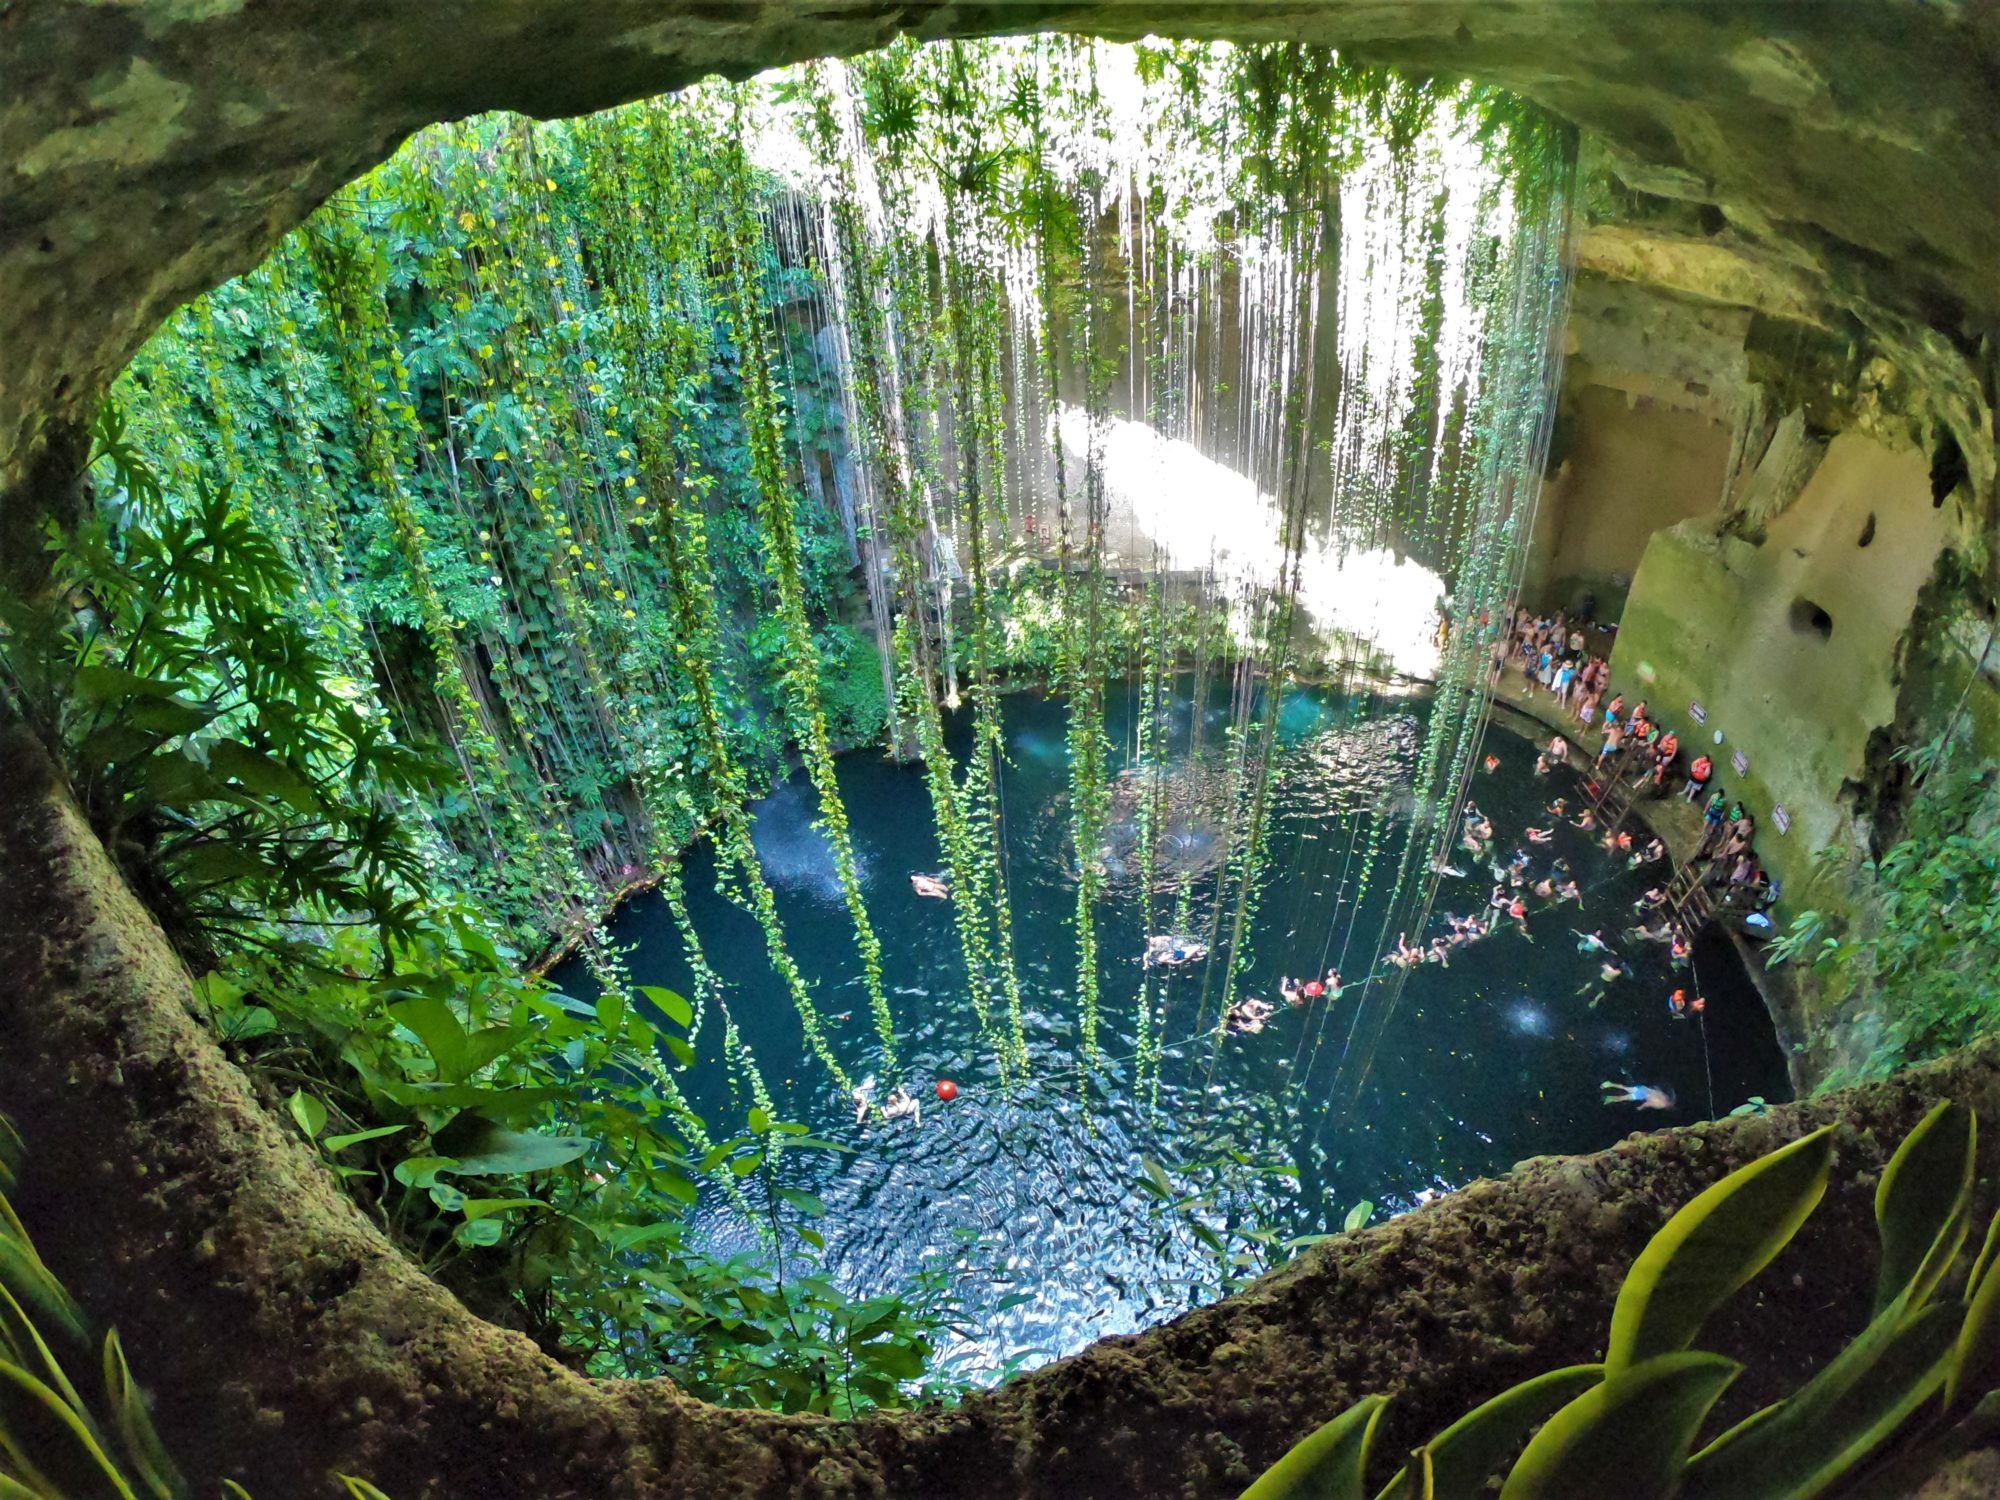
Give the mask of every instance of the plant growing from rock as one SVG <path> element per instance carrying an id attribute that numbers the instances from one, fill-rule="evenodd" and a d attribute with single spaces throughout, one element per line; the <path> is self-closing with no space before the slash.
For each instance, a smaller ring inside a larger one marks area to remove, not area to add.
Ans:
<path id="1" fill-rule="evenodd" d="M 1966 1106 L 1944 1101 L 1907 1135 L 1881 1175 L 1874 1200 L 1881 1251 L 1874 1316 L 1865 1329 L 1796 1392 L 1700 1442 L 1708 1413 L 1741 1370 L 1734 1361 L 1693 1348 L 1706 1321 L 1788 1245 L 1824 1196 L 1833 1150 L 1832 1127 L 1824 1127 L 1728 1175 L 1687 1204 L 1657 1233 L 1630 1269 L 1614 1306 L 1603 1362 L 1552 1371 L 1493 1398 L 1416 1449 L 1376 1500 L 1473 1500 L 1504 1469 L 1501 1500 L 1557 1500 L 1615 1494 L 1623 1500 L 1809 1500 L 1906 1494 L 1941 1463 L 2000 1428 L 2000 1212 L 1996 1214 L 1956 1296 L 1944 1292 L 1968 1238 L 1975 1177 L 1976 1115 Z M 1372 1443 L 1389 1396 L 1369 1396 L 1306 1438 L 1245 1491 L 1244 1500 L 1363 1500 Z"/>

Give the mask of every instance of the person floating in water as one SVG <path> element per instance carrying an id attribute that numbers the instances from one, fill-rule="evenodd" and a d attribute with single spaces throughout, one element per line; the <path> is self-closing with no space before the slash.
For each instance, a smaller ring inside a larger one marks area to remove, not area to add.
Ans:
<path id="1" fill-rule="evenodd" d="M 1545 844 L 1551 841 L 1554 836 L 1554 828 L 1541 829 L 1530 827 L 1525 830 L 1530 843 Z"/>
<path id="2" fill-rule="evenodd" d="M 1283 1000 L 1290 1006 L 1296 1008 L 1301 1007 L 1306 1003 L 1303 988 L 1296 980 L 1289 976 L 1282 976 L 1279 983 L 1279 992 Z"/>
<path id="3" fill-rule="evenodd" d="M 1555 877 L 1552 873 L 1531 884 L 1530 889 L 1539 899 L 1548 900 L 1553 898 L 1555 894 Z"/>
<path id="4" fill-rule="evenodd" d="M 1507 913 L 1515 922 L 1522 936 L 1532 940 L 1526 920 L 1527 912 L 1525 902 L 1516 896 L 1508 906 Z"/>
<path id="5" fill-rule="evenodd" d="M 863 1082 L 851 1091 L 851 1100 L 855 1109 L 855 1124 L 864 1124 L 874 1104 L 874 1096 L 877 1086 L 875 1077 L 871 1074 L 866 1077 Z"/>
<path id="6" fill-rule="evenodd" d="M 1670 958 L 1675 968 L 1686 967 L 1691 956 L 1691 946 L 1683 932 L 1677 926 L 1672 932 L 1670 940 Z"/>
<path id="7" fill-rule="evenodd" d="M 1577 951 L 1581 953 L 1596 952 L 1610 952 L 1610 946 L 1597 930 L 1586 933 L 1576 929 L 1571 929 L 1578 939 Z"/>
<path id="8" fill-rule="evenodd" d="M 886 1097 L 883 1110 L 885 1117 L 891 1120 L 910 1116 L 914 1124 L 921 1125 L 921 1102 L 902 1086 L 898 1084 Z"/>
<path id="9" fill-rule="evenodd" d="M 945 882 L 932 875 L 914 872 L 910 877 L 912 888 L 919 897 L 934 899 L 950 899 L 950 889 Z"/>
<path id="10" fill-rule="evenodd" d="M 1425 954 L 1423 949 L 1411 947 L 1407 942 L 1407 934 L 1399 932 L 1394 952 L 1385 956 L 1383 961 L 1407 970 L 1425 961 Z"/>
<path id="11" fill-rule="evenodd" d="M 1591 808 L 1583 808 L 1576 819 L 1572 820 L 1572 826 L 1583 831 L 1592 831 L 1596 826 L 1595 814 Z"/>
<path id="12" fill-rule="evenodd" d="M 1627 861 L 1629 868 L 1637 868 L 1645 864 L 1656 862 L 1665 855 L 1665 846 L 1659 838 L 1655 837 L 1641 848 L 1633 851 Z"/>
<path id="13" fill-rule="evenodd" d="M 1486 772 L 1491 773 L 1497 770 L 1501 763 L 1499 757 L 1493 754 L 1487 754 L 1484 759 L 1483 765 Z"/>
<path id="14" fill-rule="evenodd" d="M 1630 1103 L 1641 1109 L 1664 1110 L 1673 1107 L 1673 1098 L 1666 1090 L 1646 1085 L 1620 1083 L 1606 1081 L 1601 1084 L 1603 1103 L 1607 1106 Z"/>
<path id="15" fill-rule="evenodd" d="M 1666 904 L 1669 899 L 1669 892 L 1660 886 L 1648 889 L 1634 904 L 1635 910 L 1656 909 Z"/>
<path id="16" fill-rule="evenodd" d="M 1225 1023 L 1229 1031 L 1241 1034 L 1253 1034 L 1262 1031 L 1276 1009 L 1269 1002 L 1253 997 L 1246 997 L 1230 1007 L 1225 1016 Z"/>
<path id="17" fill-rule="evenodd" d="M 1443 877 L 1462 878 L 1467 872 L 1463 869 L 1449 863 L 1445 856 L 1440 855 L 1430 861 L 1429 868 L 1432 873 Z"/>
<path id="18" fill-rule="evenodd" d="M 1436 962 L 1442 967 L 1449 968 L 1449 960 L 1450 942 L 1442 935 L 1432 938 L 1428 946 L 1428 951 L 1423 958 L 1423 962 Z"/>
<path id="19" fill-rule="evenodd" d="M 1578 884 L 1573 878 L 1565 874 L 1558 879 L 1556 885 L 1556 897 L 1558 901 L 1573 901 L 1580 906 L 1584 903 L 1582 893 Z"/>
<path id="20" fill-rule="evenodd" d="M 1325 995 L 1329 1002 L 1336 1002 L 1340 999 L 1343 987 L 1341 979 L 1337 969 L 1330 967 L 1327 972 L 1323 982 Z"/>
<path id="21" fill-rule="evenodd" d="M 1567 799 L 1563 797 L 1557 797 L 1548 806 L 1547 813 L 1552 819 L 1564 819 L 1567 815 Z"/>
<path id="22" fill-rule="evenodd" d="M 1156 966 L 1177 967 L 1200 961 L 1207 955 L 1207 946 L 1194 939 L 1176 935 L 1166 934 L 1148 936 L 1146 951 L 1140 960 L 1145 967 Z"/>
<path id="23" fill-rule="evenodd" d="M 1685 1021 L 1688 1011 L 1688 1001 L 1685 989 L 1675 988 L 1668 997 L 1667 1006 L 1671 1019 L 1678 1021 Z"/>

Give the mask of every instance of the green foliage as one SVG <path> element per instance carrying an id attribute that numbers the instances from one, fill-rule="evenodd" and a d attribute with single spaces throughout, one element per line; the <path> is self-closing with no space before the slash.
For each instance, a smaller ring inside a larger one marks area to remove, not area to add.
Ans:
<path id="1" fill-rule="evenodd" d="M 1499 1395 L 1420 1447 L 1378 1500 L 1473 1500 L 1504 1467 L 1503 1500 L 1559 1500 L 1602 1493 L 1634 1500 L 1721 1500 L 1753 1494 L 1771 1500 L 1903 1494 L 1942 1458 L 1983 1439 L 2000 1419 L 2000 1397 L 1989 1389 L 2000 1340 L 2000 1213 L 1956 1297 L 1933 1301 L 1967 1238 L 1974 1169 L 1977 1121 L 1968 1107 L 1944 1101 L 1914 1128 L 1884 1170 L 1875 1199 L 1882 1252 L 1881 1300 L 1870 1324 L 1797 1391 L 1717 1435 L 1696 1452 L 1696 1440 L 1715 1402 L 1740 1370 L 1733 1361 L 1688 1347 L 1713 1313 L 1787 1245 L 1825 1193 L 1832 1127 L 1809 1134 L 1722 1179 L 1675 1213 L 1629 1271 L 1613 1314 L 1606 1363 L 1549 1372 Z M 1383 1397 L 1369 1397 L 1300 1444 L 1245 1493 L 1265 1500 L 1356 1494 Z"/>
<path id="2" fill-rule="evenodd" d="M 0 598 L 0 662 L 10 707 L 39 732 L 98 835 L 186 956 L 195 962 L 247 941 L 284 943 L 271 918 L 367 922 L 387 941 L 409 932 L 422 858 L 394 813 L 401 800 L 441 786 L 440 767 L 396 742 L 357 684 L 337 676 L 311 633 L 290 611 L 299 583 L 273 543 L 226 490 L 200 486 L 185 509 L 171 510 L 128 446 L 118 410 L 107 406 L 97 428 L 99 473 L 118 499 L 79 532 L 52 540 L 54 588 L 34 599 Z"/>
<path id="3" fill-rule="evenodd" d="M 1991 763 L 1953 752 L 1953 746 L 1940 739 L 1908 753 L 1915 788 L 1899 839 L 1880 856 L 1848 872 L 1847 916 L 1824 906 L 1798 911 L 1786 935 L 1771 945 L 1775 956 L 1809 965 L 1852 993 L 1873 991 L 1884 1029 L 1862 1071 L 1871 1076 L 1960 1047 L 2000 1025 L 2000 775 Z M 1839 889 L 1842 855 L 1829 849 L 1818 856 L 1822 888 Z"/>

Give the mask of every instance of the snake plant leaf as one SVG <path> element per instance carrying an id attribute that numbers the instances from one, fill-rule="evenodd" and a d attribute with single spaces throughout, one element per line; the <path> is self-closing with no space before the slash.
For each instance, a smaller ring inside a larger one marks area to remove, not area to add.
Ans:
<path id="1" fill-rule="evenodd" d="M 1688 1347 L 1709 1315 L 1772 1260 L 1818 1205 L 1826 1188 L 1832 1146 L 1831 1127 L 1824 1127 L 1728 1175 L 1680 1209 L 1645 1247 L 1627 1275 L 1614 1308 L 1605 1363 L 1611 1372 Z"/>
<path id="2" fill-rule="evenodd" d="M 1875 1304 L 1878 1313 L 1909 1288 L 1911 1310 L 1922 1307 L 1953 1261 L 1968 1234 L 1968 1215 L 1973 1188 L 1977 1126 L 1976 1113 L 1964 1105 L 1945 1100 L 1934 1107 L 1903 1141 L 1883 1171 L 1875 1195 L 1875 1211 L 1883 1253 Z"/>
<path id="3" fill-rule="evenodd" d="M 1487 1477 L 1515 1454 L 1535 1426 L 1605 1378 L 1605 1366 L 1590 1364 L 1562 1368 L 1534 1377 L 1487 1401 L 1442 1431 L 1413 1454 L 1408 1467 L 1379 1494 L 1377 1500 L 1468 1500 L 1484 1495 Z"/>
<path id="4" fill-rule="evenodd" d="M 1841 1491 L 1841 1500 L 1906 1500 L 1921 1490 L 1925 1483 L 1949 1463 L 1977 1448 L 1990 1446 L 1995 1435 L 2000 1433 L 2000 1391 L 1989 1393 L 1960 1421 L 1941 1427 L 1900 1449 L 1892 1461 L 1871 1470 L 1863 1479 Z"/>
<path id="5" fill-rule="evenodd" d="M 104 1450 L 86 1417 L 58 1392 L 19 1366 L 0 1360 L 0 1458 L 32 1490 L 48 1497 L 114 1495 L 120 1500 L 139 1499 Z"/>
<path id="6" fill-rule="evenodd" d="M 2000 1239 L 2000 1213 L 1996 1213 L 1980 1256 L 1973 1269 L 1965 1311 L 1947 1376 L 1943 1397 L 1947 1407 L 1955 1406 L 1976 1392 L 2000 1355 L 2000 1259 L 1995 1256 L 1996 1241 Z"/>
<path id="7" fill-rule="evenodd" d="M 42 1263 L 25 1241 L 14 1237 L 0 1228 L 0 1285 L 4 1285 L 25 1309 L 65 1332 L 79 1345 L 86 1344 L 81 1316 L 65 1290 Z"/>
<path id="8" fill-rule="evenodd" d="M 143 1394 L 136 1385 L 116 1330 L 107 1332 L 103 1347 L 103 1370 L 106 1394 L 117 1426 L 123 1449 L 132 1469 L 155 1500 L 176 1500 L 186 1489 L 154 1426 Z"/>
<path id="9" fill-rule="evenodd" d="M 1241 1500 L 1364 1500 L 1364 1474 L 1371 1444 L 1389 1398 L 1378 1394 L 1364 1398 L 1299 1442 L 1243 1492 Z"/>
<path id="10" fill-rule="evenodd" d="M 1957 1307 L 1941 1303 L 1911 1314 L 1900 1297 L 1841 1354 L 1793 1396 L 1731 1431 L 1690 1460 L 1683 1500 L 1724 1500 L 1750 1493 L 1772 1500 L 1814 1500 L 1872 1460 L 1921 1408 L 1933 1400 L 1945 1379 L 1957 1323 Z"/>
<path id="11" fill-rule="evenodd" d="M 1741 1369 L 1735 1361 L 1699 1351 L 1682 1351 L 1658 1356 L 1612 1370 L 1605 1379 L 1554 1413 L 1530 1442 L 1504 1482 L 1500 1500 L 1574 1500 L 1587 1496 L 1616 1496 L 1620 1500 L 1668 1500 L 1677 1493 L 1690 1448 L 1707 1414 Z"/>

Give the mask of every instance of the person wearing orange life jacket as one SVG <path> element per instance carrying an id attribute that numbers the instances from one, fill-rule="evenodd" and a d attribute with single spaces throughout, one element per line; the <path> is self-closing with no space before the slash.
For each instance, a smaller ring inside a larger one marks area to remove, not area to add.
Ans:
<path id="1" fill-rule="evenodd" d="M 1685 800 L 1691 803 L 1697 800 L 1706 787 L 1714 772 L 1714 763 L 1707 753 L 1699 754 L 1690 767 L 1684 793 Z"/>

